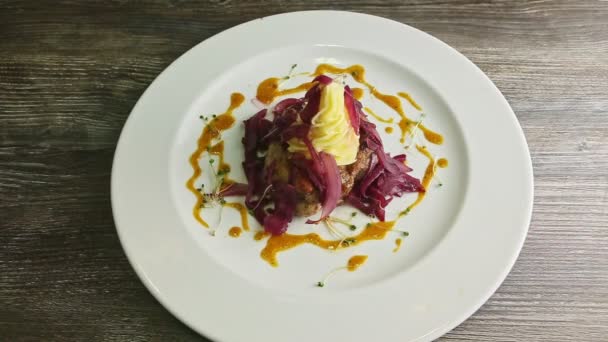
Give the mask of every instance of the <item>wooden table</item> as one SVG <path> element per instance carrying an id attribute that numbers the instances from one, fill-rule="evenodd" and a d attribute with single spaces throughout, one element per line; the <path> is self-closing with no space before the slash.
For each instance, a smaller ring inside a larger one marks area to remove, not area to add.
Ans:
<path id="1" fill-rule="evenodd" d="M 118 135 L 134 103 L 153 79 L 176 58 L 201 41 L 236 24 L 275 13 L 311 9 L 339 9 L 370 13 L 394 19 L 431 33 L 462 52 L 488 74 L 509 100 L 523 127 L 532 153 L 535 177 L 535 208 L 529 235 L 515 267 L 499 290 L 476 314 L 442 339 L 448 341 L 608 341 L 608 1 L 411 1 L 297 1 L 159 1 L 72 2 L 1 1 L 0 14 L 0 341 L 147 341 L 200 340 L 199 336 L 168 313 L 146 290 L 132 270 L 119 244 L 110 209 L 110 170 Z"/>

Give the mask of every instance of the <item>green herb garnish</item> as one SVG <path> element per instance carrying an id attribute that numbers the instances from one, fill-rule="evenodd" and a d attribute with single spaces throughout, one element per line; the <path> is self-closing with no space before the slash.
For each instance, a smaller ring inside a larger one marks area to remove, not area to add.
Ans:
<path id="1" fill-rule="evenodd" d="M 353 238 L 347 238 L 342 241 L 342 245 L 346 246 L 350 246 L 351 244 L 355 243 L 356 240 Z"/>

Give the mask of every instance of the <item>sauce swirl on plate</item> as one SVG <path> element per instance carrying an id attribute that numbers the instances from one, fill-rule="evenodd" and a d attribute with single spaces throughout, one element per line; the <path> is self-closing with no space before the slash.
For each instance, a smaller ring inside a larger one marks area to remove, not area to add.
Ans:
<path id="1" fill-rule="evenodd" d="M 272 77 L 263 81 L 258 85 L 257 90 L 256 98 L 261 102 L 268 105 L 272 103 L 277 97 L 296 93 L 306 91 L 311 88 L 315 84 L 312 82 L 306 82 L 299 85 L 295 87 L 281 90 L 279 88 L 281 78 Z"/>
<path id="2" fill-rule="evenodd" d="M 393 227 L 395 222 L 390 222 L 377 222 L 367 225 L 363 231 L 359 234 L 342 240 L 325 240 L 315 233 L 311 233 L 302 235 L 294 235 L 287 233 L 280 235 L 276 235 L 270 236 L 264 248 L 261 252 L 261 257 L 271 265 L 275 267 L 278 265 L 277 255 L 281 252 L 303 244 L 311 244 L 324 249 L 333 250 L 354 246 L 366 241 L 373 240 L 382 240 Z"/>
<path id="3" fill-rule="evenodd" d="M 209 227 L 208 223 L 201 217 L 201 210 L 204 205 L 203 189 L 195 187 L 195 182 L 202 173 L 202 169 L 199 164 L 199 160 L 205 152 L 219 156 L 220 163 L 220 171 L 222 167 L 229 169 L 229 165 L 224 163 L 224 146 L 222 141 L 212 147 L 213 141 L 221 139 L 221 133 L 234 125 L 235 121 L 233 114 L 234 110 L 238 108 L 243 103 L 245 99 L 244 95 L 237 93 L 233 93 L 230 98 L 230 104 L 228 108 L 224 113 L 217 116 L 204 126 L 203 130 L 197 141 L 197 149 L 190 155 L 189 162 L 193 170 L 193 175 L 187 180 L 186 187 L 196 196 L 196 202 L 192 210 L 194 218 L 205 227 Z"/>
<path id="4" fill-rule="evenodd" d="M 411 204 L 402 212 L 400 213 L 399 217 L 405 216 L 415 207 L 420 204 L 425 197 L 429 189 L 429 187 L 434 177 L 436 170 L 436 166 L 435 159 L 425 146 L 416 145 L 417 150 L 421 153 L 428 158 L 429 162 L 426 168 L 423 178 L 421 182 L 426 191 L 418 193 L 417 199 Z"/>

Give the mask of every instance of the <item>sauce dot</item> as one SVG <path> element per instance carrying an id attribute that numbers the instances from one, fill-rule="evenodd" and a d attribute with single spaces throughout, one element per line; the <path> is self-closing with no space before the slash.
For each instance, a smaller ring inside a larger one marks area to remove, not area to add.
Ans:
<path id="1" fill-rule="evenodd" d="M 352 257 L 348 260 L 347 267 L 348 271 L 352 272 L 356 270 L 367 261 L 368 256 L 364 255 L 357 255 Z"/>
<path id="2" fill-rule="evenodd" d="M 402 239 L 401 238 L 397 238 L 395 241 L 395 249 L 394 247 L 393 251 L 395 254 L 400 248 L 402 243 Z"/>
<path id="3" fill-rule="evenodd" d="M 238 238 L 241 234 L 242 233 L 242 229 L 239 227 L 235 227 L 237 226 L 233 227 L 229 230 L 229 235 L 234 238 Z"/>

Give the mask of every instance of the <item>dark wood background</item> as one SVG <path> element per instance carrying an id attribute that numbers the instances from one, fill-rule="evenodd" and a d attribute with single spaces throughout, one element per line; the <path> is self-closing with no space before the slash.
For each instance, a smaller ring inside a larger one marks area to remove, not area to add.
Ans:
<path id="1" fill-rule="evenodd" d="M 458 49 L 486 72 L 510 101 L 526 133 L 533 160 L 535 176 L 535 208 L 529 235 L 517 264 L 497 293 L 472 317 L 442 339 L 448 341 L 608 341 L 608 1 L 357 1 L 353 0 L 247 1 L 157 1 L 0 1 L 0 341 L 97 341 L 202 340 L 199 336 L 170 315 L 144 288 L 127 262 L 116 235 L 110 207 L 110 172 L 116 141 L 129 112 L 149 83 L 172 61 L 200 41 L 234 25 L 266 15 L 306 9 L 338 9 L 370 13 L 398 20 L 430 33 Z"/>

